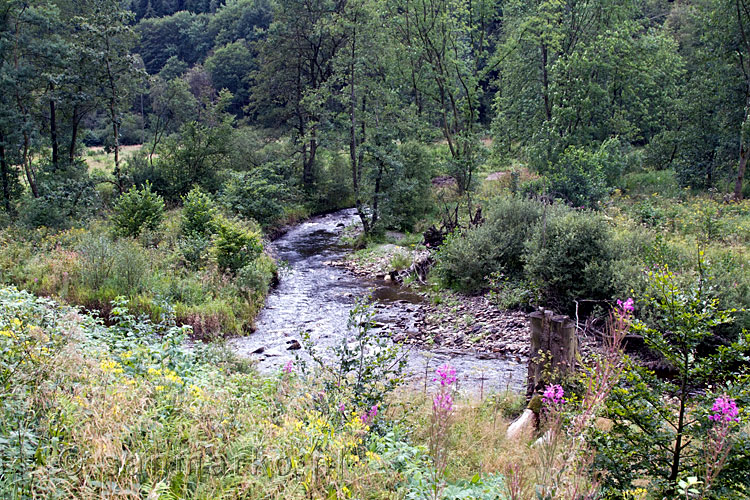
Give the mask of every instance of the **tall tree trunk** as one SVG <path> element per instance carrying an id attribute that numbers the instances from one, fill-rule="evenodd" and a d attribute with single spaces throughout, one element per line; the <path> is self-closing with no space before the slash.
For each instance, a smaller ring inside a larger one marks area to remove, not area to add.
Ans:
<path id="1" fill-rule="evenodd" d="M 316 135 L 317 126 L 313 125 L 310 130 L 312 135 L 308 143 L 307 154 L 303 161 L 303 182 L 306 187 L 311 187 L 314 181 L 314 163 L 318 145 Z"/>
<path id="2" fill-rule="evenodd" d="M 743 143 L 740 148 L 740 156 L 737 176 L 736 179 L 734 193 L 734 198 L 736 201 L 740 201 L 743 199 L 743 195 L 742 191 L 744 176 L 746 168 L 747 160 L 747 149 Z"/>
<path id="3" fill-rule="evenodd" d="M 349 105 L 350 119 L 350 136 L 349 145 L 353 187 L 356 209 L 362 223 L 365 234 L 370 234 L 371 228 L 367 215 L 364 211 L 361 195 L 359 172 L 360 165 L 358 159 L 356 124 L 357 126 L 356 109 L 355 67 L 356 47 L 356 29 L 352 32 L 351 55 L 351 59 L 349 67 L 350 77 L 350 101 Z"/>
<path id="4" fill-rule="evenodd" d="M 56 106 L 54 94 L 54 84 L 50 83 L 49 87 L 50 93 L 49 107 L 50 111 L 50 138 L 52 150 L 52 163 L 53 171 L 58 170 L 59 164 L 59 150 L 56 121 Z"/>
<path id="5" fill-rule="evenodd" d="M 114 172 L 115 180 L 117 184 L 119 192 L 122 193 L 123 187 L 121 181 L 120 169 L 119 148 L 119 127 L 118 120 L 115 110 L 112 111 L 113 115 L 112 124 L 113 128 L 114 150 L 114 164 L 115 162 Z"/>
<path id="6" fill-rule="evenodd" d="M 547 121 L 550 121 L 552 117 L 549 93 L 548 61 L 548 49 L 546 44 L 542 43 L 541 47 L 542 55 L 542 73 L 543 95 L 544 104 L 546 117 Z"/>
<path id="7" fill-rule="evenodd" d="M 74 162 L 75 158 L 77 142 L 77 138 L 79 129 L 79 110 L 78 105 L 73 105 L 73 111 L 71 125 L 71 138 L 68 153 L 68 158 L 71 165 Z"/>
<path id="8" fill-rule="evenodd" d="M 10 179 L 5 151 L 4 136 L 0 133 L 0 174 L 2 178 L 3 198 L 3 205 L 7 213 L 11 211 L 10 198 Z"/>
<path id="9" fill-rule="evenodd" d="M 31 166 L 31 161 L 29 157 L 30 151 L 30 138 L 27 131 L 24 130 L 23 135 L 24 139 L 23 154 L 22 160 L 26 177 L 28 183 L 34 198 L 39 198 L 39 192 L 34 173 Z"/>

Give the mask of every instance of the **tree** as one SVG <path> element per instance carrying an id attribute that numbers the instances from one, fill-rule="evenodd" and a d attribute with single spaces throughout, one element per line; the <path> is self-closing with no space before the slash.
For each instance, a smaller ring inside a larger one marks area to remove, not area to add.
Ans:
<path id="1" fill-rule="evenodd" d="M 644 146 L 677 122 L 674 111 L 680 95 L 680 85 L 684 78 L 684 63 L 678 52 L 678 46 L 671 34 L 649 20 L 639 6 L 630 2 L 586 2 L 541 0 L 533 2 L 511 2 L 504 11 L 504 36 L 498 52 L 499 73 L 495 103 L 496 116 L 494 124 L 496 153 L 503 159 L 520 155 L 540 171 L 555 165 L 560 154 L 572 145 L 592 149 L 613 137 L 618 137 L 625 143 Z M 663 13 L 656 13 L 655 19 L 665 19 Z"/>
<path id="2" fill-rule="evenodd" d="M 136 30 L 139 36 L 137 51 L 143 59 L 148 74 L 157 74 L 171 57 L 175 56 L 189 65 L 193 65 L 203 60 L 211 47 L 211 40 L 208 31 L 208 17 L 204 15 L 199 15 L 184 11 L 169 16 L 145 19 L 137 25 Z"/>
<path id="3" fill-rule="evenodd" d="M 149 127 L 152 134 L 151 149 L 149 155 L 149 160 L 153 166 L 154 153 L 165 135 L 179 130 L 181 126 L 195 116 L 198 106 L 198 102 L 190 92 L 187 82 L 183 79 L 177 78 L 167 82 L 159 76 L 150 77 L 149 95 L 152 111 L 149 117 Z"/>
<path id="4" fill-rule="evenodd" d="M 99 72 L 95 75 L 101 100 L 105 103 L 112 130 L 115 169 L 113 173 L 116 185 L 121 193 L 124 187 L 121 172 L 119 150 L 119 130 L 121 123 L 123 109 L 130 104 L 129 100 L 145 76 L 139 68 L 138 59 L 131 53 L 136 41 L 136 34 L 129 24 L 132 15 L 123 9 L 120 2 L 115 0 L 86 0 L 88 16 L 78 18 L 79 37 L 85 37 L 91 41 L 84 46 L 88 57 Z"/>
<path id="5" fill-rule="evenodd" d="M 333 75 L 333 60 L 346 41 L 347 31 L 339 29 L 338 20 L 347 3 L 341 0 L 313 0 L 306 2 L 291 0 L 279 0 L 274 11 L 274 20 L 269 27 L 267 37 L 259 44 L 258 69 L 252 76 L 253 88 L 250 107 L 251 113 L 266 123 L 280 124 L 287 130 L 291 131 L 302 166 L 302 180 L 305 187 L 311 188 L 315 179 L 314 169 L 317 151 L 320 143 L 320 131 L 324 113 L 326 95 L 319 92 Z"/>
<path id="6" fill-rule="evenodd" d="M 482 118 L 483 95 L 489 83 L 495 65 L 489 62 L 500 11 L 495 0 L 452 0 L 444 2 L 433 2 L 426 0 L 394 0 L 388 4 L 390 16 L 395 20 L 395 34 L 400 51 L 409 55 L 407 62 L 411 67 L 413 94 L 419 110 L 424 109 L 423 98 L 431 100 L 436 107 L 440 129 L 449 149 L 454 173 L 461 192 L 468 192 L 472 185 L 474 172 L 481 154 L 481 144 L 479 140 L 479 125 Z"/>
<path id="7" fill-rule="evenodd" d="M 248 103 L 249 91 L 248 80 L 251 72 L 255 67 L 254 56 L 243 39 L 218 48 L 205 60 L 205 69 L 211 76 L 211 80 L 217 89 L 227 89 L 233 94 L 234 98 L 229 110 L 237 114 L 241 114 L 243 107 Z"/>

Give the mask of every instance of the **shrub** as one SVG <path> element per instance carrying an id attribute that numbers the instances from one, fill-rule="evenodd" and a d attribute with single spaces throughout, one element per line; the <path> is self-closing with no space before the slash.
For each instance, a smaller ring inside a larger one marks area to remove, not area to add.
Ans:
<path id="1" fill-rule="evenodd" d="M 183 208 L 181 213 L 180 226 L 180 230 L 183 236 L 209 236 L 214 233 L 216 228 L 214 219 L 216 215 L 216 209 L 211 197 L 198 187 L 194 187 L 183 199 Z"/>
<path id="2" fill-rule="evenodd" d="M 222 199 L 227 208 L 233 212 L 247 218 L 251 218 L 265 226 L 271 225 L 281 219 L 284 214 L 284 203 L 291 197 L 290 191 L 283 177 L 277 173 L 277 166 L 272 164 L 265 164 L 249 172 L 233 174 L 224 187 Z"/>
<path id="3" fill-rule="evenodd" d="M 95 183 L 88 174 L 86 165 L 82 163 L 76 163 L 54 171 L 52 166 L 47 164 L 41 164 L 37 178 L 40 196 L 38 198 L 24 197 L 21 202 L 19 209 L 20 218 L 23 224 L 29 227 L 46 227 L 58 229 L 64 229 L 80 223 L 96 214 L 101 207 L 101 200 L 95 188 Z"/>
<path id="4" fill-rule="evenodd" d="M 100 233 L 85 233 L 77 246 L 79 257 L 77 270 L 80 284 L 94 292 L 103 289 L 110 289 L 113 295 L 134 295 L 139 291 L 144 283 L 148 266 L 144 248 L 134 241 L 130 240 L 124 240 L 112 241 L 108 235 Z"/>
<path id="5" fill-rule="evenodd" d="M 394 162 L 383 180 L 383 190 L 385 194 L 382 198 L 382 219 L 385 226 L 401 230 L 412 230 L 434 208 L 431 194 L 432 158 L 427 148 L 417 142 L 407 142 L 399 146 L 399 155 L 400 161 Z"/>
<path id="6" fill-rule="evenodd" d="M 484 225 L 468 230 L 462 234 L 456 233 L 450 236 L 440 249 L 437 259 L 437 273 L 442 282 L 448 286 L 460 290 L 475 291 L 487 285 L 487 278 L 490 274 L 500 272 L 513 278 L 519 278 L 523 270 L 524 243 L 530 232 L 540 219 L 543 212 L 543 206 L 538 202 L 517 197 L 497 198 L 491 202 L 485 216 Z"/>
<path id="7" fill-rule="evenodd" d="M 610 230 L 605 220 L 598 214 L 587 211 L 576 211 L 559 207 L 549 214 L 544 221 L 537 225 L 530 240 L 526 244 L 526 261 L 525 270 L 527 278 L 539 287 L 542 297 L 548 305 L 566 311 L 572 311 L 576 300 L 604 300 L 610 298 L 612 293 L 611 272 L 614 254 Z"/>
<path id="8" fill-rule="evenodd" d="M 118 199 L 114 209 L 114 214 L 111 219 L 116 234 L 120 236 L 133 237 L 139 235 L 143 228 L 155 230 L 162 221 L 164 213 L 164 201 L 160 196 L 152 191 L 150 183 L 146 183 L 142 188 L 133 187 Z"/>
<path id="9" fill-rule="evenodd" d="M 707 265 L 700 254 L 696 272 L 677 274 L 664 265 L 648 272 L 648 288 L 639 301 L 640 306 L 652 308 L 653 313 L 649 321 L 635 321 L 632 328 L 661 359 L 671 372 L 670 377 L 660 377 L 640 364 L 629 360 L 625 379 L 613 392 L 608 402 L 609 417 L 614 421 L 611 431 L 600 434 L 595 442 L 598 448 L 597 465 L 611 472 L 603 475 L 606 487 L 618 492 L 627 489 L 632 483 L 643 484 L 644 478 L 650 481 L 649 490 L 659 493 L 654 498 L 673 498 L 675 485 L 682 477 L 707 473 L 706 467 L 724 467 L 724 471 L 713 484 L 704 476 L 704 487 L 713 489 L 717 496 L 707 496 L 707 490 L 701 498 L 736 498 L 725 495 L 741 487 L 745 492 L 750 483 L 747 473 L 749 457 L 743 449 L 731 454 L 725 463 L 710 462 L 715 458 L 696 451 L 710 442 L 712 424 L 708 409 L 713 399 L 727 393 L 739 400 L 748 398 L 748 386 L 739 367 L 748 363 L 748 333 L 733 336 L 708 355 L 704 347 L 714 339 L 717 327 L 733 320 L 733 310 L 722 310 L 704 271 Z M 738 448 L 748 449 L 748 432 L 740 432 L 734 437 Z"/>
<path id="10" fill-rule="evenodd" d="M 220 269 L 225 272 L 235 273 L 239 270 L 248 265 L 258 258 L 263 250 L 260 234 L 256 231 L 248 229 L 233 221 L 225 220 L 221 221 L 217 229 L 217 235 L 214 245 L 214 251 L 217 263 Z"/>
<path id="11" fill-rule="evenodd" d="M 573 206 L 592 207 L 608 194 L 610 188 L 620 175 L 623 163 L 618 153 L 619 141 L 611 140 L 602 144 L 598 151 L 590 151 L 586 149 L 572 146 L 566 149 L 557 162 L 553 165 L 548 174 L 551 182 L 553 194 L 564 198 L 566 202 Z"/>

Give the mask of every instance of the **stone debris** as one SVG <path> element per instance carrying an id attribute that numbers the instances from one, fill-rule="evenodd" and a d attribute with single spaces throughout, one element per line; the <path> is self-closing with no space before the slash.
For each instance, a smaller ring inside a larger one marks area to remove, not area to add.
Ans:
<path id="1" fill-rule="evenodd" d="M 530 439 L 536 432 L 537 426 L 537 417 L 533 410 L 527 409 L 507 428 L 506 437 L 509 440 L 525 439 L 526 440 Z"/>
<path id="2" fill-rule="evenodd" d="M 471 354 L 481 356 L 486 359 L 514 356 L 520 361 L 528 355 L 530 334 L 526 313 L 519 311 L 502 311 L 486 296 L 467 296 L 441 290 L 438 300 L 433 301 L 431 294 L 420 291 L 421 303 L 389 303 L 376 305 L 379 315 L 377 320 L 390 330 L 394 340 L 410 344 L 422 346 L 435 350 L 445 350 L 452 354 Z M 331 264 L 346 269 L 358 277 L 383 280 L 384 284 L 391 282 L 402 282 L 412 268 L 418 273 L 426 267 L 424 263 L 431 259 L 431 252 L 424 250 L 411 250 L 388 243 L 373 250 L 371 259 L 344 259 Z M 408 270 L 394 271 L 390 265 L 395 255 L 405 255 L 412 263 Z"/>

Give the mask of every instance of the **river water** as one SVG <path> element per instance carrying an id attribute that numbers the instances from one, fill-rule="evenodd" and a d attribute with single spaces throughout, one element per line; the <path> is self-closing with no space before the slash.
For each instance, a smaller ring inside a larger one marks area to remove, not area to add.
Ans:
<path id="1" fill-rule="evenodd" d="M 308 333 L 317 350 L 327 362 L 332 362 L 332 347 L 339 344 L 347 334 L 347 325 L 350 311 L 357 301 L 370 296 L 376 312 L 375 321 L 380 324 L 384 335 L 399 329 L 414 328 L 413 303 L 421 300 L 421 296 L 408 289 L 357 277 L 343 268 L 332 266 L 331 262 L 343 259 L 350 250 L 337 243 L 345 227 L 359 222 L 353 208 L 315 217 L 294 227 L 270 245 L 276 259 L 285 263 L 280 272 L 280 283 L 269 295 L 265 306 L 256 321 L 256 331 L 248 336 L 232 339 L 229 343 L 239 355 L 254 358 L 261 373 L 278 372 L 285 363 L 296 358 L 294 353 L 304 356 L 304 351 L 295 349 L 304 331 Z M 436 367 L 448 360 L 456 369 L 459 390 L 486 394 L 510 389 L 521 391 L 525 382 L 526 365 L 512 358 L 482 359 L 479 355 L 431 350 L 405 345 L 410 381 L 422 386 L 427 372 L 428 381 L 432 379 Z"/>

